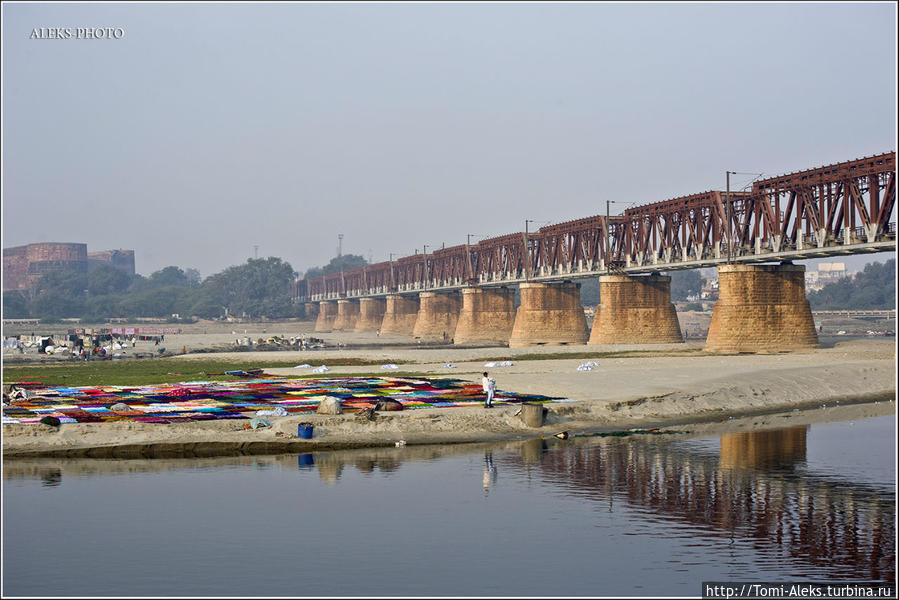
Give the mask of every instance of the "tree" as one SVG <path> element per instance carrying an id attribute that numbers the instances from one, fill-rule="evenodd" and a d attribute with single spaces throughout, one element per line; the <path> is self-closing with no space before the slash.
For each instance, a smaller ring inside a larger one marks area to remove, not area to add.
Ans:
<path id="1" fill-rule="evenodd" d="M 14 290 L 3 292 L 2 313 L 4 318 L 25 318 L 29 317 L 28 303 L 24 295 L 20 291 Z"/>
<path id="2" fill-rule="evenodd" d="M 689 296 L 696 296 L 700 294 L 702 287 L 702 278 L 700 272 L 694 269 L 684 270 L 670 272 L 671 280 L 670 288 L 671 294 L 672 301 L 682 301 L 687 300 Z"/>
<path id="3" fill-rule="evenodd" d="M 167 317 L 176 312 L 176 308 L 182 299 L 189 294 L 189 289 L 179 286 L 166 286 L 154 288 L 126 296 L 120 303 L 122 316 L 133 317 Z"/>
<path id="4" fill-rule="evenodd" d="M 191 280 L 183 270 L 175 266 L 169 266 L 150 274 L 149 281 L 152 287 L 174 286 L 187 287 L 191 286 Z"/>
<path id="5" fill-rule="evenodd" d="M 84 311 L 84 297 L 83 293 L 79 295 L 66 294 L 55 290 L 48 290 L 43 292 L 33 299 L 30 305 L 30 311 L 33 315 L 43 319 L 51 319 L 70 318 L 79 317 Z"/>
<path id="6" fill-rule="evenodd" d="M 246 264 L 231 267 L 220 273 L 208 277 L 201 285 L 209 298 L 215 298 L 219 306 L 226 307 L 231 315 L 241 315 L 245 314 L 249 317 L 268 317 L 273 318 L 295 316 L 296 308 L 291 301 L 289 294 L 289 284 L 296 278 L 296 274 L 289 264 L 276 257 L 262 259 L 248 259 Z"/>
<path id="7" fill-rule="evenodd" d="M 200 273 L 198 269 L 192 268 L 187 268 L 184 272 L 187 279 L 190 287 L 197 287 L 201 282 L 202 278 Z"/>
<path id="8" fill-rule="evenodd" d="M 88 280 L 87 288 L 91 296 L 105 295 L 110 294 L 119 294 L 125 292 L 132 282 L 132 276 L 123 270 L 110 265 L 100 265 L 88 273 L 87 282 Z"/>
<path id="9" fill-rule="evenodd" d="M 582 306 L 594 306 L 600 304 L 600 284 L 598 279 L 591 278 L 578 281 L 581 285 L 580 292 L 580 301 Z"/>
<path id="10" fill-rule="evenodd" d="M 826 285 L 820 290 L 808 294 L 808 299 L 812 309 L 819 310 L 863 309 L 886 309 L 895 307 L 895 287 L 896 259 L 891 259 L 883 263 L 869 263 L 853 277 L 847 277 Z"/>
<path id="11" fill-rule="evenodd" d="M 345 254 L 334 258 L 325 267 L 313 267 L 306 271 L 304 278 L 318 277 L 332 273 L 350 270 L 368 265 L 368 262 L 360 255 Z"/>
<path id="12" fill-rule="evenodd" d="M 88 278 L 86 273 L 62 270 L 60 271 L 52 271 L 43 275 L 37 282 L 34 288 L 35 295 L 39 295 L 43 293 L 52 292 L 59 295 L 65 295 L 75 297 L 82 297 L 88 286 Z"/>

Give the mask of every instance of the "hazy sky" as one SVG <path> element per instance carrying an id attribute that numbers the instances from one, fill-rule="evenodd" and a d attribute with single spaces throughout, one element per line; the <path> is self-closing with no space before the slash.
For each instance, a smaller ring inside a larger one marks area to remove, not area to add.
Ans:
<path id="1" fill-rule="evenodd" d="M 491 236 L 523 230 L 525 218 L 545 224 L 605 213 L 605 200 L 615 200 L 613 214 L 627 207 L 724 187 L 726 169 L 774 175 L 896 150 L 896 5 L 892 2 L 837 4 L 16 4 L 2 4 L 3 247 L 42 241 L 87 242 L 89 251 L 118 248 L 135 249 L 137 271 L 145 275 L 168 265 L 198 268 L 204 277 L 254 256 L 280 256 L 298 271 L 327 263 L 335 254 L 340 233 L 345 251 L 378 261 L 428 248 L 464 243 L 468 234 Z M 76 28 L 121 28 L 121 39 L 77 39 Z M 69 39 L 32 39 L 35 27 L 72 29 Z"/>

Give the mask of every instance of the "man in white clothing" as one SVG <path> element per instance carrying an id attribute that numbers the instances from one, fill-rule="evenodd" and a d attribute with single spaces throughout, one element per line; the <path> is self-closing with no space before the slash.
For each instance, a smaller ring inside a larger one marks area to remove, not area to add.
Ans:
<path id="1" fill-rule="evenodd" d="M 493 405 L 493 399 L 495 391 L 495 379 L 489 377 L 487 372 L 484 372 L 482 379 L 482 388 L 486 395 L 485 404 L 485 408 L 491 408 Z"/>

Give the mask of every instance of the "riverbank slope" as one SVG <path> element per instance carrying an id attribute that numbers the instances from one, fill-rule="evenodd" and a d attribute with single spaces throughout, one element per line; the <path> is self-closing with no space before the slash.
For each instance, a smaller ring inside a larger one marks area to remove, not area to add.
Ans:
<path id="1" fill-rule="evenodd" d="M 58 428 L 41 425 L 3 425 L 3 456 L 206 456 L 236 453 L 269 453 L 394 445 L 398 440 L 410 444 L 447 443 L 503 440 L 552 435 L 563 430 L 572 432 L 718 420 L 741 416 L 830 405 L 896 399 L 896 344 L 888 340 L 861 340 L 838 343 L 832 347 L 786 354 L 722 356 L 702 353 L 700 344 L 628 347 L 455 348 L 334 351 L 341 356 L 411 361 L 401 366 L 402 373 L 460 378 L 479 382 L 481 371 L 490 371 L 499 389 L 568 398 L 574 402 L 548 404 L 546 424 L 540 428 L 527 428 L 514 404 L 489 410 L 479 407 L 420 409 L 377 414 L 371 421 L 352 413 L 334 416 L 307 414 L 270 419 L 273 427 L 247 431 L 240 422 L 224 420 L 161 425 L 133 423 L 65 424 Z M 600 358 L 594 371 L 576 371 L 586 352 L 635 351 L 631 356 Z M 332 367 L 328 377 L 376 372 L 371 366 Z M 309 440 L 296 438 L 298 422 L 313 422 L 315 435 Z M 291 354 L 301 362 L 329 358 L 330 352 Z M 494 357 L 509 357 L 513 366 L 487 368 L 484 361 Z M 240 353 L 242 358 L 277 358 L 278 353 Z M 296 375 L 297 369 L 273 368 L 265 371 L 274 375 Z M 442 368 L 452 362 L 456 368 Z"/>

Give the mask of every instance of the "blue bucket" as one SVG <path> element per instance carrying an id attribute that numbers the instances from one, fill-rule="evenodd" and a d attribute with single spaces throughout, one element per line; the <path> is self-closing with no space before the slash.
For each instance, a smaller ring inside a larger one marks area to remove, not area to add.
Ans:
<path id="1" fill-rule="evenodd" d="M 298 468 L 302 469 L 310 467 L 314 465 L 313 454 L 305 454 L 298 455 Z"/>
<path id="2" fill-rule="evenodd" d="M 308 423 L 302 423 L 298 425 L 298 438 L 309 439 L 313 437 L 313 425 Z"/>

